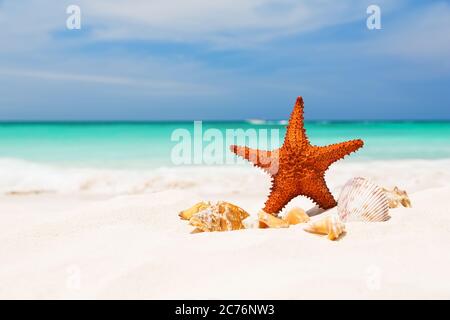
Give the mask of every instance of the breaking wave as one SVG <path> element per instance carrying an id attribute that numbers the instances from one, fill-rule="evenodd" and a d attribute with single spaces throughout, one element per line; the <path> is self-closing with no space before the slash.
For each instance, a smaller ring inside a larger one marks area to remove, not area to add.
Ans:
<path id="1" fill-rule="evenodd" d="M 226 167 L 209 167 L 205 168 L 193 167 L 163 167 L 151 169 L 111 169 L 70 167 L 37 163 L 18 159 L 0 158 L 0 193 L 12 195 L 42 194 L 49 193 L 81 193 L 104 194 L 133 194 L 154 192 L 172 189 L 196 189 L 201 188 L 214 193 L 214 186 L 221 190 L 224 185 L 231 188 L 248 183 L 254 183 L 251 172 L 246 171 L 244 166 L 238 166 L 234 168 Z M 225 169 L 227 173 L 221 174 Z"/>
<path id="2" fill-rule="evenodd" d="M 149 193 L 178 189 L 212 195 L 227 192 L 234 194 L 246 193 L 261 196 L 255 186 L 268 185 L 263 188 L 268 190 L 270 185 L 270 178 L 262 170 L 258 170 L 248 165 L 222 166 L 194 166 L 166 167 L 139 169 L 116 169 L 71 167 L 31 162 L 23 160 L 6 158 L 0 158 L 0 194 L 15 195 L 44 194 L 48 193 L 69 194 L 73 193 L 115 195 Z M 450 158 L 440 160 L 395 160 L 363 162 L 341 162 L 332 166 L 326 176 L 327 182 L 332 189 L 337 190 L 349 179 L 356 176 L 363 176 L 373 180 L 381 185 L 391 187 L 398 185 L 398 181 L 402 181 L 402 187 L 412 192 L 417 190 L 448 185 L 450 178 L 450 173 L 447 169 L 450 165 Z"/>

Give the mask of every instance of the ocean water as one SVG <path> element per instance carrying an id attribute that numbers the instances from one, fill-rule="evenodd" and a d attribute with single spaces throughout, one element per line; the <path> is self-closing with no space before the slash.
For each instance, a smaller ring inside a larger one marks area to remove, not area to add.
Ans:
<path id="1" fill-rule="evenodd" d="M 283 142 L 285 131 L 285 122 L 249 121 L 240 122 L 205 122 L 195 127 L 193 122 L 110 123 L 0 123 L 0 159 L 11 161 L 16 160 L 39 164 L 84 168 L 96 168 L 145 169 L 176 166 L 173 155 L 174 149 L 181 141 L 190 143 L 191 155 L 192 160 L 190 164 L 195 164 L 194 155 L 205 151 L 210 144 L 217 143 L 217 137 L 222 137 L 215 154 L 217 159 L 228 157 L 228 145 L 232 143 L 244 143 L 254 146 L 274 148 Z M 450 158 L 450 122 L 307 122 L 306 127 L 309 140 L 316 145 L 324 145 L 359 138 L 365 141 L 364 148 L 348 157 L 348 161 L 386 160 L 399 159 L 441 159 Z M 245 133 L 256 133 L 256 140 L 227 140 L 229 132 L 235 133 L 239 138 Z M 183 139 L 173 139 L 177 132 L 183 135 Z M 210 134 L 216 138 L 208 140 Z M 201 160 L 199 164 L 206 164 Z"/>
<path id="2" fill-rule="evenodd" d="M 285 122 L 252 121 L 248 122 L 205 122 L 200 125 L 192 122 L 120 123 L 0 123 L 0 194 L 83 193 L 109 195 L 133 194 L 178 189 L 206 189 L 210 192 L 251 190 L 254 184 L 266 181 L 253 170 L 242 170 L 247 164 L 229 152 L 229 145 L 235 143 L 270 149 L 281 145 L 285 134 Z M 448 174 L 445 169 L 450 167 L 450 122 L 307 122 L 306 127 L 310 141 L 317 145 L 324 145 L 361 137 L 365 142 L 364 148 L 346 158 L 343 163 L 351 165 L 333 172 L 333 177 L 337 178 L 340 171 L 342 181 L 352 176 L 353 170 L 367 175 L 373 166 L 368 160 L 392 160 L 415 159 L 406 167 L 410 168 L 403 171 L 403 161 L 388 161 L 388 171 L 394 167 L 410 181 L 448 181 Z M 410 171 L 411 163 L 418 169 L 413 175 Z M 182 165 L 177 165 L 182 153 Z M 380 168 L 379 163 L 373 168 Z M 374 176 L 380 175 L 378 170 Z"/>

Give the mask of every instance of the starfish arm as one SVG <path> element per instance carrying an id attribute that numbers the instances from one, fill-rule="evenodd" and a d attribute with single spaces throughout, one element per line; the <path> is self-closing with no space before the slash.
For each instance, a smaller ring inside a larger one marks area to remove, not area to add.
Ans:
<path id="1" fill-rule="evenodd" d="M 325 180 L 323 176 L 319 176 L 312 179 L 309 179 L 302 183 L 301 192 L 304 195 L 312 199 L 320 208 L 325 209 L 329 209 L 335 207 L 337 204 L 333 196 L 329 190 L 326 184 Z"/>
<path id="2" fill-rule="evenodd" d="M 261 168 L 268 172 L 271 175 L 275 173 L 278 167 L 278 150 L 270 151 L 255 149 L 233 145 L 231 145 L 230 148 L 231 151 L 241 157 L 251 162 L 256 166 Z"/>
<path id="3" fill-rule="evenodd" d="M 289 147 L 293 149 L 298 149 L 305 145 L 309 143 L 304 127 L 304 121 L 303 110 L 304 106 L 303 97 L 299 96 L 296 102 L 287 126 L 286 134 L 284 142 L 284 146 Z"/>
<path id="4" fill-rule="evenodd" d="M 333 163 L 343 158 L 353 152 L 354 152 L 363 146 L 363 141 L 359 139 L 353 140 L 322 147 L 315 147 L 316 153 L 315 159 L 317 160 L 318 168 L 324 171 Z"/>
<path id="5" fill-rule="evenodd" d="M 288 204 L 290 200 L 296 196 L 294 189 L 292 187 L 293 184 L 283 183 L 278 183 L 276 177 L 272 183 L 271 191 L 265 204 L 264 211 L 271 214 L 276 215 Z"/>

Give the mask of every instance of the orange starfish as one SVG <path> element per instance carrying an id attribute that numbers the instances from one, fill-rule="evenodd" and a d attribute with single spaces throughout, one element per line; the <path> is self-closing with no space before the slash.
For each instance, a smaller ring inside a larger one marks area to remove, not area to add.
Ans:
<path id="1" fill-rule="evenodd" d="M 363 146 L 363 141 L 359 139 L 326 146 L 313 146 L 309 142 L 304 129 L 303 109 L 304 105 L 302 97 L 298 97 L 289 121 L 284 142 L 281 148 L 271 151 L 266 151 L 233 145 L 230 148 L 232 152 L 246 159 L 270 174 L 272 178 L 272 185 L 270 194 L 263 210 L 274 215 L 281 211 L 290 200 L 299 195 L 303 195 L 310 198 L 322 208 L 327 209 L 334 207 L 337 203 L 327 187 L 324 176 L 326 171 L 331 164 Z"/>

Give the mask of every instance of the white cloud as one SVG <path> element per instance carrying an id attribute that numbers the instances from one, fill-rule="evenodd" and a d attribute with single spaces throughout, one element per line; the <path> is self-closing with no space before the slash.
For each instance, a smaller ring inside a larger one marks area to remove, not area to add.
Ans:
<path id="1" fill-rule="evenodd" d="M 90 22 L 102 26 L 95 31 L 95 36 L 99 38 L 116 39 L 131 38 L 189 42 L 196 41 L 205 41 L 217 46 L 246 46 L 271 40 L 277 37 L 309 31 L 365 18 L 365 7 L 364 2 L 353 0 L 342 1 L 292 0 L 214 0 L 158 0 L 154 1 L 136 0 L 132 1 L 114 0 L 99 0 L 95 1 L 86 1 L 81 4 L 87 15 L 91 15 Z"/>
<path id="2" fill-rule="evenodd" d="M 359 19 L 365 19 L 365 7 L 356 0 L 339 1 L 325 0 L 248 0 L 244 1 L 230 0 L 156 0 L 152 1 L 136 0 L 79 0 L 75 2 L 81 7 L 82 27 L 89 31 L 82 36 L 65 41 L 54 35 L 66 31 L 66 7 L 74 2 L 70 0 L 29 0 L 25 1 L 7 0 L 0 5 L 0 40 L 2 44 L 0 74 L 4 78 L 11 77 L 50 81 L 73 81 L 115 86 L 135 87 L 142 91 L 188 94 L 214 94 L 223 93 L 223 86 L 235 86 L 232 82 L 247 79 L 237 70 L 222 70 L 183 58 L 178 61 L 148 56 L 143 60 L 137 62 L 130 51 L 125 51 L 119 56 L 102 57 L 85 55 L 76 52 L 77 46 L 104 40 L 158 40 L 166 42 L 193 42 L 208 46 L 234 48 L 264 43 L 280 36 L 304 32 Z M 75 49 L 72 55 L 69 49 Z"/>
<path id="3" fill-rule="evenodd" d="M 445 2 L 431 4 L 424 8 L 417 10 L 410 14 L 406 13 L 404 17 L 398 23 L 383 27 L 383 30 L 379 31 L 382 35 L 379 40 L 371 42 L 367 46 L 370 51 L 377 54 L 384 54 L 418 61 L 441 64 L 445 63 L 446 68 L 450 68 L 450 4 Z"/>
<path id="4" fill-rule="evenodd" d="M 133 39 L 156 40 L 167 42 L 200 42 L 218 47 L 243 47 L 263 43 L 283 36 L 301 33 L 359 20 L 363 21 L 366 16 L 366 7 L 372 1 L 348 0 L 344 1 L 326 0 L 156 0 L 79 0 L 75 2 L 81 7 L 82 17 L 82 27 L 89 28 L 92 32 L 88 38 L 92 40 L 128 40 Z M 34 0 L 21 1 L 7 0 L 0 6 L 0 39 L 6 48 L 23 50 L 39 45 L 50 45 L 51 33 L 65 31 L 66 7 L 74 1 Z M 378 4 L 382 6 L 385 13 L 397 5 L 385 0 L 379 0 Z"/>
<path id="5" fill-rule="evenodd" d="M 2 45 L 2 49 L 0 53 L 11 52 L 32 52 L 37 48 L 51 44 L 51 32 L 64 27 L 64 6 L 60 4 L 56 6 L 54 1 L 48 0 L 37 0 L 17 1 L 5 0 L 0 5 L 0 41 Z"/>
<path id="6" fill-rule="evenodd" d="M 33 78 L 41 80 L 54 81 L 61 81 L 80 82 L 104 85 L 114 85 L 123 86 L 140 87 L 146 90 L 150 93 L 157 94 L 193 94 L 198 95 L 209 94 L 213 94 L 217 93 L 217 90 L 211 86 L 205 85 L 200 85 L 175 81 L 154 80 L 142 78 L 136 78 L 121 76 L 100 75 L 72 73 L 67 72 L 65 73 L 53 72 L 38 70 L 4 69 L 0 69 L 0 76 L 24 78 Z"/>

